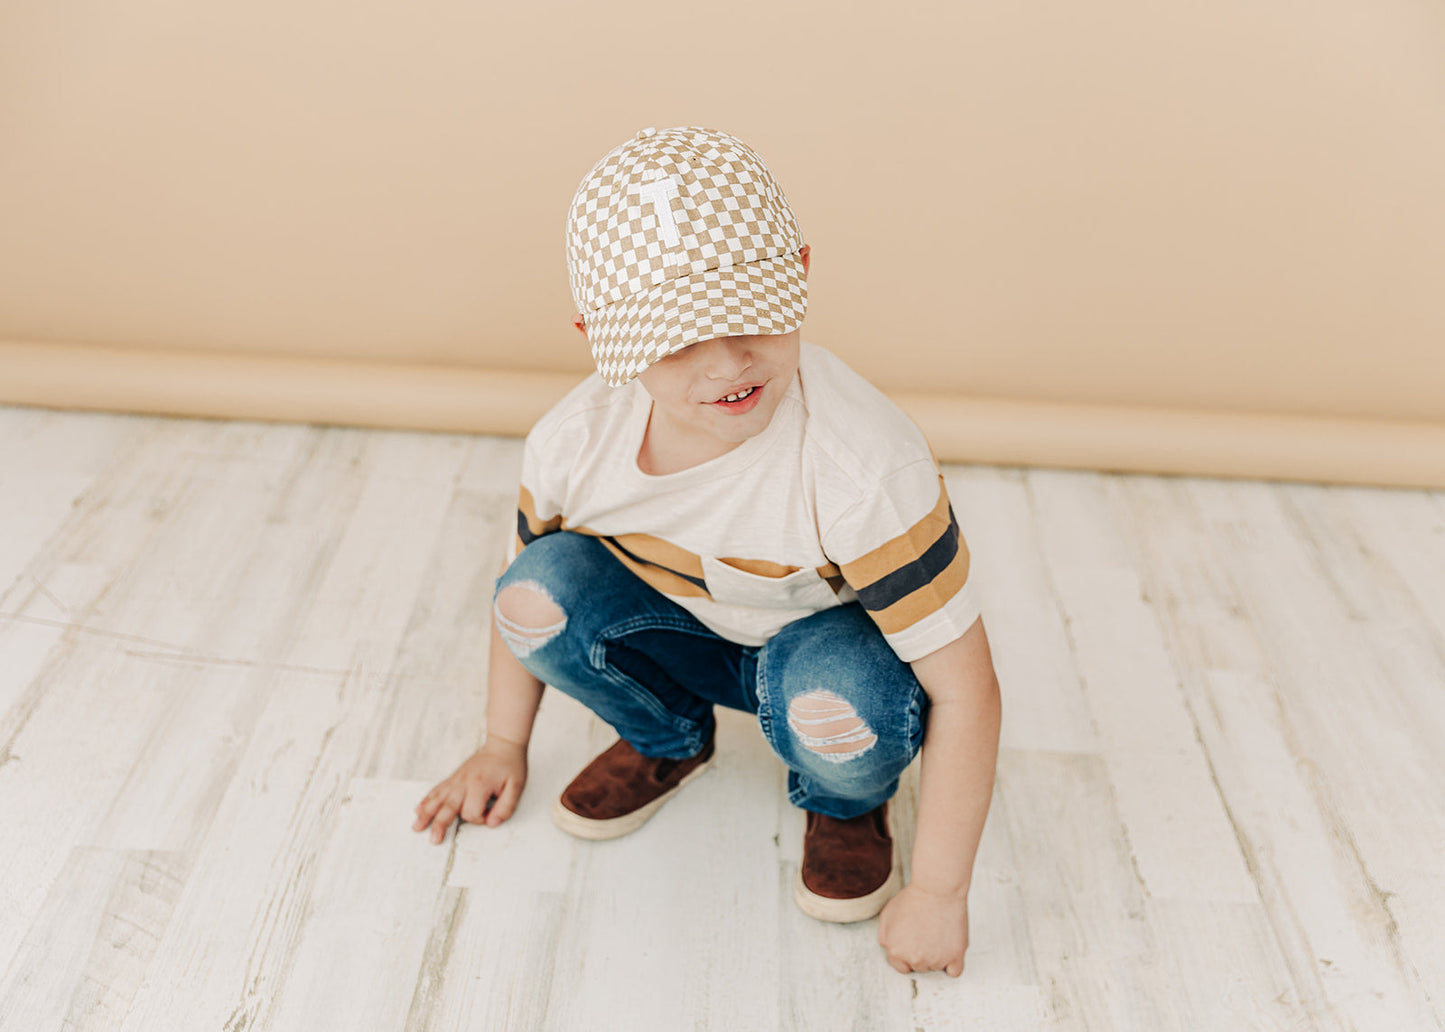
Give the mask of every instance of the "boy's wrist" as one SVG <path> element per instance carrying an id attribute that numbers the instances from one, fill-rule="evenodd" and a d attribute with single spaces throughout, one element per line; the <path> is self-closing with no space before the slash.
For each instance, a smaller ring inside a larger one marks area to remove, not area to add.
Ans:
<path id="1" fill-rule="evenodd" d="M 931 879 L 925 874 L 921 875 L 916 870 L 909 882 L 909 886 L 919 892 L 942 901 L 967 903 L 969 886 L 966 882 L 961 888 L 955 879 L 951 882 L 946 879 Z"/>
<path id="2" fill-rule="evenodd" d="M 482 748 L 496 752 L 503 752 L 516 753 L 525 756 L 528 748 L 528 740 L 520 739 L 489 732 L 486 736 Z"/>

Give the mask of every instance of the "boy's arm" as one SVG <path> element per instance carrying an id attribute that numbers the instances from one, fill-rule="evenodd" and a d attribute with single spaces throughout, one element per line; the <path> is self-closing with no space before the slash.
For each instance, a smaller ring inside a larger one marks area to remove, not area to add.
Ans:
<path id="1" fill-rule="evenodd" d="M 415 831 L 431 830 L 432 842 L 440 843 L 454 819 L 496 827 L 513 814 L 527 777 L 527 749 L 544 686 L 524 668 L 501 637 L 495 607 L 490 614 L 490 649 L 488 665 L 487 734 L 484 744 L 449 777 L 435 786 L 416 808 Z M 587 400 L 591 377 L 568 394 L 533 426 L 524 441 L 518 491 L 516 531 L 508 545 L 507 556 L 498 572 L 500 577 L 530 540 L 561 529 L 568 473 L 581 445 L 576 424 L 572 424 L 574 432 L 563 433 L 576 404 Z"/>
<path id="2" fill-rule="evenodd" d="M 493 613 L 488 671 L 487 736 L 483 746 L 429 793 L 416 808 L 415 832 L 431 828 L 431 841 L 440 843 L 458 815 L 465 822 L 497 826 L 512 815 L 525 785 L 527 774 L 527 749 L 544 684 L 523 667 L 502 639 Z"/>
<path id="3" fill-rule="evenodd" d="M 922 753 L 919 804 L 910 883 L 886 905 L 880 920 L 879 942 L 887 951 L 890 965 L 902 972 L 944 969 L 952 977 L 961 974 L 968 942 L 967 896 L 976 854 L 991 799 L 997 757 L 1001 711 L 1000 693 L 983 624 L 980 618 L 963 637 L 911 664 L 931 703 Z"/>
<path id="4" fill-rule="evenodd" d="M 490 744 L 509 745 L 521 753 L 525 781 L 525 757 L 544 687 L 543 683 L 529 672 L 514 655 L 502 636 L 498 619 L 499 613 L 495 604 L 491 612 L 491 639 L 488 668 L 487 735 L 483 750 Z M 538 464 L 530 455 L 534 436 L 529 433 L 524 450 L 523 481 L 519 486 L 517 534 L 510 543 L 507 555 L 498 571 L 499 581 L 529 540 L 560 529 L 562 521 L 560 514 L 544 520 L 537 517 L 535 498 L 527 486 L 529 470 Z M 503 811 L 499 800 L 500 816 L 486 823 L 494 826 L 509 817 L 515 805 L 514 797 Z M 525 521 L 530 535 L 524 539 L 521 529 Z M 508 610 L 514 618 L 520 615 L 514 610 Z"/>
<path id="5" fill-rule="evenodd" d="M 517 746 L 525 756 L 544 687 L 543 683 L 523 667 L 502 638 L 493 612 L 488 671 L 487 742 L 497 740 Z"/>

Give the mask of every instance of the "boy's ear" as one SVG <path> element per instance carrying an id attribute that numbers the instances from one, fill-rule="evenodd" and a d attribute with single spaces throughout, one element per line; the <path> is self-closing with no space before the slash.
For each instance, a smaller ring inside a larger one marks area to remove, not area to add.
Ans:
<path id="1" fill-rule="evenodd" d="M 586 332 L 585 323 L 583 315 L 579 312 L 574 314 L 572 321 L 575 328 L 586 338 Z M 806 262 L 805 269 L 806 271 Z"/>
<path id="2" fill-rule="evenodd" d="M 810 263 L 810 245 L 805 244 L 800 248 L 799 253 L 803 269 L 804 276 L 806 280 L 809 271 Z"/>

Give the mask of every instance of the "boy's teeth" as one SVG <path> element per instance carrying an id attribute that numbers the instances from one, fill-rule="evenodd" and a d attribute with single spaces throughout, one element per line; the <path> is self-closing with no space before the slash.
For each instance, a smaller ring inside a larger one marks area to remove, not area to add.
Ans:
<path id="1" fill-rule="evenodd" d="M 751 394 L 754 388 L 749 388 L 743 391 L 726 396 L 723 401 L 734 402 L 745 398 Z"/>

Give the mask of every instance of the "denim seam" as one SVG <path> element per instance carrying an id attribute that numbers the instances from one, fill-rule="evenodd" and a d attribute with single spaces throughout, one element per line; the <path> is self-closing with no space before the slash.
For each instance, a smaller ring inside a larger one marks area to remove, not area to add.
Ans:
<path id="1" fill-rule="evenodd" d="M 915 757 L 922 746 L 923 731 L 922 716 L 923 700 L 919 697 L 927 698 L 921 684 L 914 687 L 908 710 L 908 739 L 912 752 Z"/>
<path id="2" fill-rule="evenodd" d="M 770 694 L 768 688 L 766 674 L 766 663 L 760 654 L 755 665 L 754 687 L 758 702 L 758 709 L 757 714 L 760 728 L 766 741 L 775 753 L 781 754 L 775 745 L 772 733 L 772 717 L 770 711 Z"/>
<path id="3" fill-rule="evenodd" d="M 614 684 L 626 690 L 655 716 L 666 722 L 677 731 L 690 734 L 692 743 L 698 748 L 702 746 L 696 722 L 680 716 L 663 705 L 651 691 L 633 679 L 611 667 L 606 661 L 605 651 L 608 644 L 619 640 L 627 634 L 640 630 L 667 629 L 689 633 L 696 637 L 706 636 L 696 632 L 696 627 L 691 621 L 664 615 L 650 615 L 635 618 L 607 627 L 598 633 L 589 652 L 589 661 L 599 673 Z"/>
<path id="4" fill-rule="evenodd" d="M 599 673 L 607 680 L 626 691 L 656 717 L 675 730 L 690 735 L 689 742 L 698 738 L 696 723 L 680 716 L 665 707 L 651 692 L 631 678 L 606 666 L 599 668 Z"/>
<path id="5" fill-rule="evenodd" d="M 664 614 L 650 614 L 629 619 L 602 629 L 597 635 L 598 642 L 615 639 L 640 630 L 666 629 L 679 631 L 697 637 L 718 637 L 712 632 L 703 629 L 705 633 L 699 633 L 698 625 L 692 620 Z"/>

